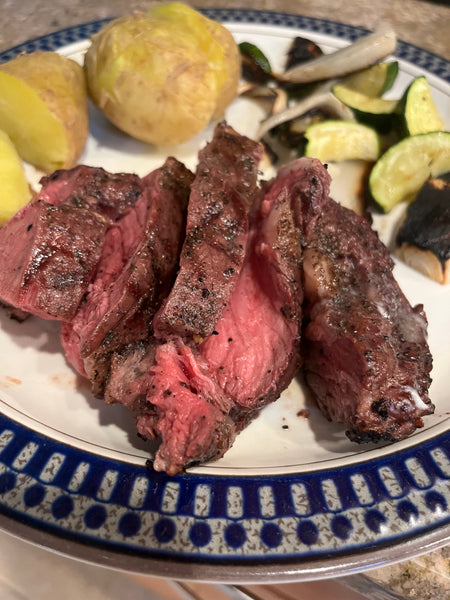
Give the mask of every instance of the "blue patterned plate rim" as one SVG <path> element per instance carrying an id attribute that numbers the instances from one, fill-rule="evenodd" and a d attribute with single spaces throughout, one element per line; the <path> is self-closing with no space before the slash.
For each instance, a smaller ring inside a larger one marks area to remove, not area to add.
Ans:
<path id="1" fill-rule="evenodd" d="M 377 459 L 366 459 L 339 468 L 284 475 L 236 476 L 186 474 L 172 477 L 135 465 L 102 457 L 54 440 L 0 414 L 0 527 L 23 538 L 76 558 L 117 569 L 182 579 L 231 582 L 278 582 L 308 580 L 345 574 L 405 559 L 446 544 L 450 539 L 450 431 Z M 354 40 L 367 32 L 363 29 L 327 20 L 267 11 L 231 9 L 205 9 L 205 15 L 220 21 L 290 27 Z M 52 50 L 87 39 L 109 20 L 100 20 L 75 26 L 32 40 L 0 53 L 0 62 L 9 60 L 23 51 Z M 396 56 L 413 63 L 450 82 L 449 64 L 445 59 L 407 43 L 399 42 Z"/>

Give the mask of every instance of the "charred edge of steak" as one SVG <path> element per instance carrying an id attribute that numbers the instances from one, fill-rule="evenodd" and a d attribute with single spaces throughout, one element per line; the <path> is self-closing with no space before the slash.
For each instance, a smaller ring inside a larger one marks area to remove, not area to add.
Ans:
<path id="1" fill-rule="evenodd" d="M 359 430 L 346 430 L 345 433 L 349 440 L 360 444 L 375 443 L 392 442 L 396 440 L 391 434 L 387 433 L 380 432 L 376 430 L 361 431 Z"/>

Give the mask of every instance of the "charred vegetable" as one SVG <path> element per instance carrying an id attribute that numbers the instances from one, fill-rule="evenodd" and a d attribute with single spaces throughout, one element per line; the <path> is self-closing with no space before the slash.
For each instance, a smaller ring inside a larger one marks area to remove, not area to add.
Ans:
<path id="1" fill-rule="evenodd" d="M 288 70 L 311 59 L 317 58 L 323 55 L 322 49 L 314 42 L 305 38 L 297 36 L 294 39 L 288 51 L 285 69 Z"/>
<path id="2" fill-rule="evenodd" d="M 396 240 L 397 247 L 396 252 L 405 263 L 439 283 L 450 284 L 450 172 L 438 178 L 430 178 L 421 189 L 414 200 L 408 207 L 406 218 L 398 232 Z"/>
<path id="3" fill-rule="evenodd" d="M 352 111 L 341 102 L 329 91 L 319 91 L 290 106 L 284 110 L 272 115 L 262 122 L 257 134 L 257 138 L 260 139 L 270 131 L 276 127 L 293 120 L 300 119 L 312 111 L 319 111 L 330 118 L 335 118 L 352 121 L 354 119 Z M 308 124 L 305 119 L 305 129 Z"/>
<path id="4" fill-rule="evenodd" d="M 243 42 L 239 44 L 239 50 L 241 55 L 242 67 L 242 74 L 243 78 L 251 82 L 260 83 L 264 83 L 268 81 L 272 78 L 272 71 L 270 63 L 268 59 L 262 51 L 255 45 L 248 42 Z"/>

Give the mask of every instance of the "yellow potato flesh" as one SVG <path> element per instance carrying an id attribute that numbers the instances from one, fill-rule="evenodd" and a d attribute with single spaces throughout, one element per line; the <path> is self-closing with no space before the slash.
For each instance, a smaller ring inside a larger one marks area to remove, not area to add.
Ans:
<path id="1" fill-rule="evenodd" d="M 76 164 L 81 154 L 88 136 L 87 92 L 82 68 L 72 60 L 52 52 L 37 52 L 22 55 L 0 66 L 0 128 L 7 132 L 22 158 L 26 161 L 48 172 L 61 168 L 70 168 Z"/>
<path id="2" fill-rule="evenodd" d="M 0 201 L 0 225 L 4 224 L 8 220 L 31 199 L 31 192 L 26 179 L 22 162 L 14 146 L 9 137 L 5 132 L 0 130 L 0 188 L 1 192 Z"/>
<path id="3" fill-rule="evenodd" d="M 94 37 L 86 55 L 85 62 L 89 91 L 94 101 L 103 113 L 119 128 L 138 139 L 158 145 L 168 145 L 186 141 L 201 131 L 216 114 L 217 108 L 223 101 L 224 92 L 229 80 L 228 57 L 225 47 L 213 36 L 211 24 L 201 14 L 178 2 L 155 8 L 144 14 L 140 13 L 113 21 Z M 228 104 L 234 96 L 237 83 L 236 77 L 235 86 L 225 93 Z"/>
<path id="4" fill-rule="evenodd" d="M 68 156 L 68 146 L 63 126 L 51 113 L 44 102 L 33 89 L 21 81 L 5 73 L 0 73 L 0 87 L 2 91 L 0 99 L 0 127 L 7 132 L 23 159 L 46 170 L 62 167 Z"/>

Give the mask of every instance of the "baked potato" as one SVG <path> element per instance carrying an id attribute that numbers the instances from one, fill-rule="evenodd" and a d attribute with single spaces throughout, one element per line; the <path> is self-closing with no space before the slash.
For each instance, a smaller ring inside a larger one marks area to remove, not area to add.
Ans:
<path id="1" fill-rule="evenodd" d="M 175 2 L 153 8 L 145 13 L 137 13 L 114 20 L 93 36 L 84 63 L 89 94 L 94 102 L 107 118 L 121 130 L 135 138 L 159 146 L 171 145 L 187 141 L 203 130 L 212 119 L 221 117 L 225 109 L 235 97 L 240 76 L 240 53 L 231 33 L 220 24 L 207 18 L 188 6 Z"/>
<path id="2" fill-rule="evenodd" d="M 0 188 L 1 192 L 0 209 L 0 226 L 10 219 L 15 213 L 31 199 L 31 191 L 26 179 L 23 164 L 12 142 L 9 137 L 4 131 L 0 130 Z"/>
<path id="3" fill-rule="evenodd" d="M 85 145 L 88 135 L 87 93 L 83 68 L 73 60 L 50 51 L 37 51 L 29 54 L 22 54 L 8 62 L 0 64 L 0 128 L 8 134 L 22 159 L 49 173 L 60 168 L 70 168 L 76 164 Z"/>

